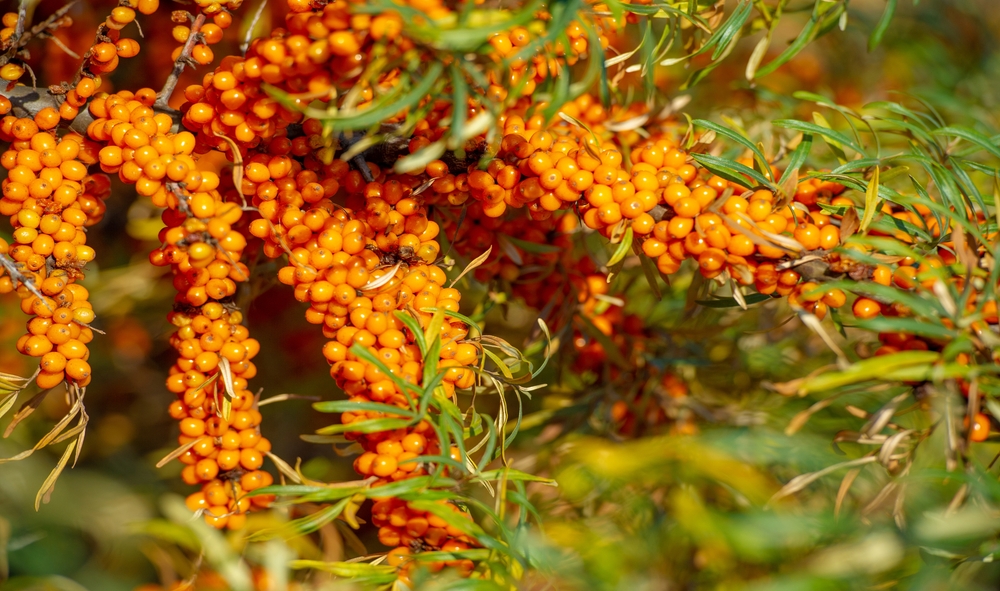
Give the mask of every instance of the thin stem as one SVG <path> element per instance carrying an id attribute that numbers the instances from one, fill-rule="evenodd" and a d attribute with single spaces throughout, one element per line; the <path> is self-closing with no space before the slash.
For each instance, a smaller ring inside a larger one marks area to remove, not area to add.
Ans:
<path id="1" fill-rule="evenodd" d="M 66 14 L 79 0 L 73 0 L 57 10 L 44 21 L 25 31 L 27 16 L 27 0 L 22 0 L 18 15 L 18 20 L 10 47 L 0 59 L 0 63 L 5 63 L 14 56 L 31 40 L 36 37 L 53 37 L 51 32 L 60 27 L 61 21 Z"/>
<path id="2" fill-rule="evenodd" d="M 2 267 L 13 281 L 23 284 L 30 292 L 41 300 L 44 296 L 30 278 L 25 275 L 21 272 L 21 264 L 15 261 L 5 254 L 0 254 L 0 267 Z"/>
<path id="3" fill-rule="evenodd" d="M 27 17 L 27 12 L 29 0 L 19 0 L 18 19 L 15 27 L 15 31 L 13 37 L 15 44 L 19 41 L 25 29 Z"/>
<path id="4" fill-rule="evenodd" d="M 200 29 L 206 20 L 206 15 L 199 13 L 192 24 L 188 38 L 184 45 L 180 54 L 176 60 L 172 71 L 158 95 L 154 107 L 167 108 L 169 99 L 172 94 L 187 63 L 191 58 L 191 54 L 194 46 L 200 37 Z"/>
<path id="5" fill-rule="evenodd" d="M 261 0 L 261 1 L 249 26 L 246 32 L 244 42 L 240 45 L 241 53 L 245 56 L 253 37 L 253 33 L 259 21 L 262 17 L 264 9 L 267 6 L 268 0 Z"/>
<path id="6" fill-rule="evenodd" d="M 49 107 L 58 109 L 62 101 L 50 91 L 23 85 L 18 85 L 8 90 L 0 88 L 0 95 L 11 101 L 13 107 L 11 113 L 19 117 L 32 117 L 43 109 Z M 93 122 L 94 118 L 88 109 L 83 108 L 79 113 L 69 124 L 69 129 L 85 135 L 88 126 Z M 182 116 L 179 111 L 165 107 L 154 106 L 155 111 L 169 115 L 174 120 L 173 132 L 181 129 Z"/>

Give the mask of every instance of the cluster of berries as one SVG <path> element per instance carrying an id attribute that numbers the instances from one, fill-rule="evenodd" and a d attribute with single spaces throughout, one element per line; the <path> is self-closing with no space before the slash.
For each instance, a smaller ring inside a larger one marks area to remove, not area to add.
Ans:
<path id="1" fill-rule="evenodd" d="M 0 240 L 0 253 L 9 256 L 19 268 L 18 277 L 0 271 L 0 293 L 19 292 L 23 312 L 32 317 L 27 326 L 28 332 L 17 341 L 17 348 L 21 353 L 40 359 L 36 381 L 40 388 L 52 388 L 67 379 L 81 388 L 91 383 L 88 344 L 94 336 L 90 324 L 95 318 L 88 290 L 76 282 L 83 278 L 82 268 L 95 257 L 94 249 L 87 245 L 85 228 L 99 222 L 106 210 L 103 201 L 110 193 L 110 183 L 105 175 L 88 175 L 87 164 L 94 159 L 79 135 L 69 134 L 60 139 L 39 127 L 33 119 L 6 116 L 0 123 L 0 141 L 10 142 L 10 148 L 0 156 L 0 162 L 7 172 L 0 201 L 0 215 L 9 216 L 13 232 L 13 245 Z"/>

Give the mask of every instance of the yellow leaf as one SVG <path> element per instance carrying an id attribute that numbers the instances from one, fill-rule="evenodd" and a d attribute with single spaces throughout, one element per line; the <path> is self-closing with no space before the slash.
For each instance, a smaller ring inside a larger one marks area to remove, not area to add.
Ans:
<path id="1" fill-rule="evenodd" d="M 51 493 L 59 476 L 71 457 L 77 445 L 78 440 L 73 440 L 66 448 L 57 464 L 50 473 L 43 483 L 36 495 L 34 508 L 38 511 L 42 502 L 48 502 Z"/>
<path id="2" fill-rule="evenodd" d="M 877 210 L 880 201 L 878 193 L 880 178 L 880 174 L 879 167 L 876 166 L 873 176 L 868 185 L 866 192 L 865 204 L 863 216 L 859 228 L 861 232 L 864 232 L 872 221 Z"/>

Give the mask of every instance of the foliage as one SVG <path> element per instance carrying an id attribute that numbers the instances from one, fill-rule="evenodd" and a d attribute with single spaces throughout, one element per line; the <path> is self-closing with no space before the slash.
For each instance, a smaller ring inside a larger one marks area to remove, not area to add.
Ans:
<path id="1" fill-rule="evenodd" d="M 0 450 L 0 579 L 4 589 L 581 589 L 714 588 L 724 589 L 995 588 L 1000 485 L 994 472 L 1000 404 L 998 319 L 1000 152 L 995 93 L 997 24 L 988 3 L 738 0 L 727 2 L 528 2 L 503 8 L 469 2 L 357 2 L 344 9 L 345 53 L 318 57 L 326 78 L 273 70 L 245 96 L 282 114 L 245 134 L 214 79 L 239 78 L 248 61 L 295 45 L 279 27 L 296 27 L 287 11 L 328 15 L 340 9 L 298 0 L 252 6 L 199 0 L 171 27 L 161 27 L 167 6 L 121 1 L 145 28 L 138 58 L 118 37 L 135 27 L 114 2 L 90 7 L 24 2 L 4 18 L 0 109 L 42 121 L 52 110 L 62 138 L 78 133 L 86 178 L 118 173 L 105 206 L 101 184 L 80 180 L 101 207 L 87 209 L 68 282 L 87 289 L 48 292 L 56 255 L 40 267 L 15 257 L 25 221 L 1 229 L 0 417 L 11 416 Z M 529 159 L 530 123 L 572 145 L 574 162 L 615 167 L 639 186 L 637 163 L 669 172 L 640 218 L 607 215 L 583 187 L 549 208 Z M 332 324 L 334 298 L 322 294 L 317 244 L 350 240 L 361 235 L 356 258 L 375 257 L 347 298 L 396 298 L 379 311 L 401 336 L 396 358 Z M 179 178 L 151 189 L 113 158 L 113 97 L 163 84 L 132 101 L 169 118 L 158 135 L 191 144 Z M 21 318 L 43 317 L 62 292 L 82 302 L 87 374 L 25 364 Z M 250 432 L 227 469 L 220 429 L 215 456 L 185 429 L 200 410 Z M 220 354 L 198 374 L 184 348 L 214 332 L 205 319 L 224 322 L 243 354 Z M 184 261 L 206 258 L 224 265 L 231 289 L 200 299 Z M 307 206 L 305 180 L 267 198 L 283 155 L 327 183 Z M 727 229 L 719 261 L 683 244 L 685 235 L 708 240 L 707 214 Z M 390 208 L 418 239 L 407 248 L 388 241 Z M 64 15 L 98 30 L 97 40 L 70 40 Z M 680 200 L 709 185 L 718 189 L 688 217 Z M 12 163 L 24 149 L 12 118 L 3 130 Z M 182 432 L 179 448 L 162 387 L 165 379 Z M 21 76 L 67 85 L 57 91 L 35 91 Z M 113 67 L 98 59 L 101 42 L 118 48 Z M 391 185 L 414 203 L 408 213 L 388 196 Z M 6 164 L 5 208 L 18 172 Z M 506 166 L 518 179 L 496 197 Z M 787 229 L 766 217 L 787 210 Z M 84 103 L 64 112 L 70 90 Z M 764 195 L 768 213 L 749 211 Z M 217 236 L 208 221 L 227 222 Z"/>

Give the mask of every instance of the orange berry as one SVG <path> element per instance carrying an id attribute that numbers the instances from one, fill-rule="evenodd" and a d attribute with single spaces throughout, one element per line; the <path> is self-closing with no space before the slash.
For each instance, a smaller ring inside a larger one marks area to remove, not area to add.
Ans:
<path id="1" fill-rule="evenodd" d="M 856 318 L 864 320 L 873 318 L 877 316 L 881 313 L 881 305 L 877 302 L 871 299 L 864 297 L 859 297 L 853 305 L 852 310 Z"/>

